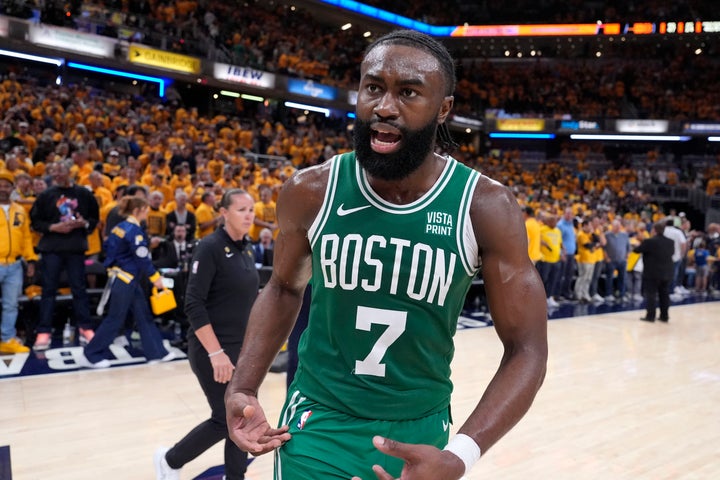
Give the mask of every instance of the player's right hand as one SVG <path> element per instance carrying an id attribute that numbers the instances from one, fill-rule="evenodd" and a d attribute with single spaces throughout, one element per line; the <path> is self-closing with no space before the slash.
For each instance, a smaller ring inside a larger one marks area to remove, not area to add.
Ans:
<path id="1" fill-rule="evenodd" d="M 278 448 L 291 439 L 288 426 L 283 426 L 279 428 L 272 428 L 268 422 L 262 409 L 256 397 L 242 393 L 231 393 L 226 400 L 226 410 L 228 430 L 230 437 L 239 448 L 256 456 L 270 452 Z"/>

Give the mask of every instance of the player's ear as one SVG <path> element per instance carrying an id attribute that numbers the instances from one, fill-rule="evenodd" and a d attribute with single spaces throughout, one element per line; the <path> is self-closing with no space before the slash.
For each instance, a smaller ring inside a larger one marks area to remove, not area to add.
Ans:
<path id="1" fill-rule="evenodd" d="M 437 121 L 439 125 L 445 122 L 451 110 L 454 103 L 454 96 L 445 96 L 441 104 L 440 110 L 438 114 Z"/>

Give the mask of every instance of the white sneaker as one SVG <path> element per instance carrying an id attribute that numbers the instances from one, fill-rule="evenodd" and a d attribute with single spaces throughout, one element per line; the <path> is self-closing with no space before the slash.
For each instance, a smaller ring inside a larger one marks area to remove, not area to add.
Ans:
<path id="1" fill-rule="evenodd" d="M 175 351 L 175 350 L 171 348 L 167 354 L 163 357 L 155 359 L 150 360 L 149 359 L 148 364 L 154 364 L 162 362 L 168 362 L 174 360 L 179 357 Z"/>
<path id="2" fill-rule="evenodd" d="M 555 308 L 559 306 L 559 304 L 552 298 L 554 297 L 548 297 L 547 300 L 547 306 L 551 308 Z"/>
<path id="3" fill-rule="evenodd" d="M 119 346 L 122 347 L 126 347 L 130 345 L 129 341 L 125 335 L 118 335 L 113 341 L 113 345 Z"/>
<path id="4" fill-rule="evenodd" d="M 591 297 L 593 302 L 602 303 L 604 302 L 604 298 L 598 294 L 597 293 Z"/>
<path id="5" fill-rule="evenodd" d="M 156 480 L 180 480 L 180 469 L 172 469 L 168 464 L 165 458 L 166 454 L 170 449 L 165 447 L 159 447 L 154 454 L 154 463 L 156 474 Z"/>
<path id="6" fill-rule="evenodd" d="M 632 297 L 633 300 L 639 302 L 643 300 L 643 296 L 640 294 L 634 294 Z"/>
<path id="7" fill-rule="evenodd" d="M 679 302 L 683 300 L 684 298 L 682 294 L 681 294 L 674 293 L 669 295 L 670 300 L 674 302 Z"/>
<path id="8" fill-rule="evenodd" d="M 97 362 L 93 363 L 88 360 L 83 354 L 78 361 L 77 364 L 82 367 L 96 369 L 101 369 L 108 368 L 112 365 L 108 359 L 103 359 Z"/>

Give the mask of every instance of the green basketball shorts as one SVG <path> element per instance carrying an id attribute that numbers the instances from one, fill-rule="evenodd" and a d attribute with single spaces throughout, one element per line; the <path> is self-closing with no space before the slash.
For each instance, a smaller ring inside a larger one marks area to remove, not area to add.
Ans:
<path id="1" fill-rule="evenodd" d="M 373 436 L 378 435 L 405 443 L 426 444 L 444 448 L 448 441 L 450 420 L 449 408 L 419 419 L 396 421 L 373 420 L 354 417 L 329 408 L 304 397 L 299 391 L 294 391 L 287 398 L 279 425 L 289 425 L 292 438 L 275 453 L 275 480 L 304 480 L 349 479 L 356 475 L 363 480 L 373 480 L 377 478 L 372 469 L 373 464 L 378 464 L 395 477 L 399 477 L 403 466 L 403 460 L 379 452 L 372 444 Z"/>

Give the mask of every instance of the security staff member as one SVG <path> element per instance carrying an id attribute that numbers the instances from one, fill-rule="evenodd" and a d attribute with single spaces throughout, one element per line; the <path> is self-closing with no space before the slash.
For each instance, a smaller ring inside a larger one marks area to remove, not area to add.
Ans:
<path id="1" fill-rule="evenodd" d="M 218 442 L 224 439 L 225 475 L 228 480 L 244 479 L 248 454 L 242 451 L 229 439 L 226 423 L 224 396 L 226 385 L 230 380 L 241 349 L 250 310 L 258 292 L 259 280 L 251 244 L 247 235 L 254 219 L 254 199 L 242 189 L 230 189 L 222 196 L 220 210 L 225 225 L 202 239 L 196 247 L 192 258 L 186 292 L 185 311 L 190 324 L 188 335 L 188 356 L 191 367 L 197 378 L 211 408 L 211 417 L 194 428 L 171 449 L 160 448 L 155 455 L 155 464 L 158 478 L 179 478 L 179 469 Z"/>
<path id="2" fill-rule="evenodd" d="M 28 276 L 33 276 L 37 257 L 33 250 L 32 239 L 29 226 L 30 220 L 23 206 L 10 200 L 12 190 L 15 182 L 13 174 L 8 171 L 0 171 L 0 286 L 2 294 L 2 319 L 0 325 L 0 353 L 6 354 L 25 353 L 29 352 L 29 348 L 23 344 L 16 336 L 16 324 L 18 313 L 18 304 L 23 285 L 23 259 L 28 263 L 27 272 Z"/>
<path id="3" fill-rule="evenodd" d="M 162 337 L 153 320 L 145 290 L 141 282 L 143 276 L 148 277 L 154 286 L 159 289 L 164 288 L 161 277 L 151 262 L 147 236 L 139 224 L 148 217 L 149 203 L 143 198 L 125 196 L 119 202 L 119 211 L 126 219 L 113 228 L 104 246 L 106 254 L 105 267 L 111 269 L 112 282 L 108 315 L 97 330 L 93 338 L 84 349 L 85 356 L 88 362 L 84 365 L 93 368 L 104 368 L 110 366 L 109 357 L 109 347 L 131 311 L 140 333 L 142 346 L 145 357 L 149 360 L 169 361 L 175 358 L 173 353 L 167 351 L 162 342 Z"/>

